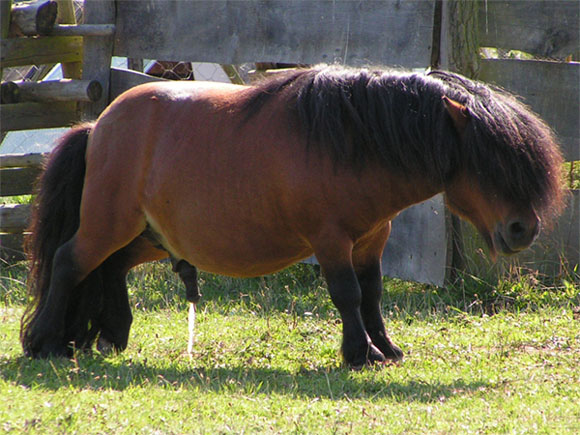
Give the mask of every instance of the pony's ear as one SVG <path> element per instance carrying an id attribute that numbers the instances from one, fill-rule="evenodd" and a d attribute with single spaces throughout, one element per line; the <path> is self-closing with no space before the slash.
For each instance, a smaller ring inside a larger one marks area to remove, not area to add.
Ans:
<path id="1" fill-rule="evenodd" d="M 469 122 L 471 117 L 467 108 L 461 104 L 445 96 L 442 97 L 444 106 L 451 117 L 458 133 L 462 135 L 466 128 Z"/>

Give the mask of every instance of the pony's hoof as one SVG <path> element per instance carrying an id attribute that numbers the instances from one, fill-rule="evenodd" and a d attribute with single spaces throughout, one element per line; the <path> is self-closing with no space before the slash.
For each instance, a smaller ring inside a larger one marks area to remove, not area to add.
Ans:
<path id="1" fill-rule="evenodd" d="M 41 327 L 38 324 L 26 332 L 22 339 L 22 345 L 24 353 L 27 357 L 38 359 L 45 359 L 51 357 L 68 357 L 72 353 L 62 337 L 57 334 L 51 333 L 50 329 Z"/>
<path id="2" fill-rule="evenodd" d="M 96 346 L 98 351 L 104 356 L 108 356 L 114 353 L 116 349 L 113 343 L 101 336 L 98 340 Z"/>
<path id="3" fill-rule="evenodd" d="M 28 344 L 23 346 L 25 356 L 35 359 L 45 359 L 53 357 L 69 357 L 71 353 L 70 349 L 66 346 L 59 343 L 44 342 L 39 344 L 35 343 Z"/>
<path id="4" fill-rule="evenodd" d="M 388 350 L 387 351 L 383 351 L 384 356 L 389 360 L 392 362 L 396 362 L 402 360 L 404 356 L 404 354 L 402 350 L 397 346 L 391 343 Z"/>
<path id="5" fill-rule="evenodd" d="M 356 371 L 363 369 L 365 367 L 373 366 L 378 363 L 381 364 L 386 362 L 387 358 L 383 354 L 377 347 L 370 343 L 364 355 L 360 355 L 359 357 L 348 360 L 347 358 L 346 362 L 350 369 Z"/>

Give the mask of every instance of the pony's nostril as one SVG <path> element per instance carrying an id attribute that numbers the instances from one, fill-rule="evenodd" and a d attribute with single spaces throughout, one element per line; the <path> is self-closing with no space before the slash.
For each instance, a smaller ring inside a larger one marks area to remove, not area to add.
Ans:
<path id="1" fill-rule="evenodd" d="M 508 228 L 510 236 L 514 239 L 518 239 L 522 237 L 526 232 L 526 227 L 520 222 L 514 222 L 510 224 Z"/>

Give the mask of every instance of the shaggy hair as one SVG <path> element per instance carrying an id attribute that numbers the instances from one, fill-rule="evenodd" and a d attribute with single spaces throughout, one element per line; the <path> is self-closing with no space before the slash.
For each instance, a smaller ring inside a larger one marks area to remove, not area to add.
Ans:
<path id="1" fill-rule="evenodd" d="M 427 177 L 433 182 L 445 185 L 461 172 L 471 174 L 484 192 L 518 204 L 531 204 L 546 223 L 563 208 L 562 156 L 552 131 L 538 116 L 514 97 L 499 89 L 449 72 L 435 71 L 428 74 L 321 66 L 281 73 L 250 88 L 245 108 L 249 118 L 281 97 L 297 118 L 310 147 L 329 153 L 336 164 L 363 170 L 370 163 L 378 163 L 390 170 L 413 176 Z M 470 120 L 462 134 L 458 132 L 443 102 L 443 97 L 447 97 L 466 107 Z"/>

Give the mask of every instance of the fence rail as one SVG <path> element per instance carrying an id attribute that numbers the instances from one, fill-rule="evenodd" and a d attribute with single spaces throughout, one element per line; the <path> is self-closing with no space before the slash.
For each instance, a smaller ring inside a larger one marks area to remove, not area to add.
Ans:
<path id="1" fill-rule="evenodd" d="M 48 153 L 28 153 L 26 154 L 16 154 L 0 155 L 0 197 L 6 197 L 32 194 L 34 183 L 42 169 L 43 162 Z M 28 225 L 31 207 L 29 203 L 19 204 L 0 204 L 0 258 L 7 260 L 24 259 L 22 249 L 23 236 Z"/>

